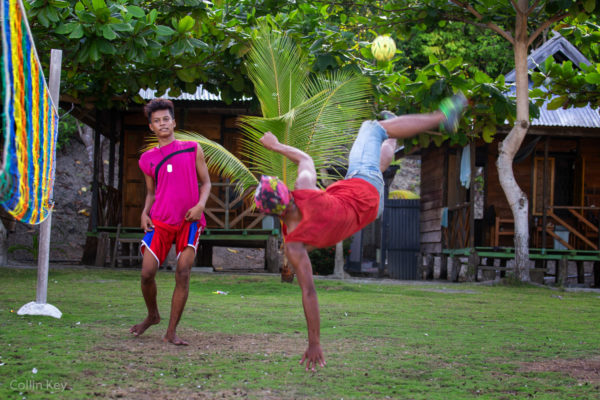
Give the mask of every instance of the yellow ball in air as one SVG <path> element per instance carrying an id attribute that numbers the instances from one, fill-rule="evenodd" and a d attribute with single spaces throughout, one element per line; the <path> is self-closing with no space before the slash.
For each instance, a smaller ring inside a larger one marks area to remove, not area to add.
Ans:
<path id="1" fill-rule="evenodd" d="M 379 36 L 371 43 L 371 50 L 373 55 L 377 60 L 382 61 L 387 61 L 393 58 L 395 54 L 396 50 L 396 46 L 394 41 L 391 37 L 387 36 Z"/>

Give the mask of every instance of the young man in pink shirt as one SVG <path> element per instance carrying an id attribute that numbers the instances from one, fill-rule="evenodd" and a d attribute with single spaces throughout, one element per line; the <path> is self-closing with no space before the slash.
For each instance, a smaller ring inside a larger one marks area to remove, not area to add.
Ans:
<path id="1" fill-rule="evenodd" d="M 165 99 L 152 99 L 144 108 L 145 115 L 149 120 L 149 128 L 158 138 L 158 146 L 142 154 L 139 161 L 139 165 L 144 174 L 147 190 L 144 208 L 141 217 L 141 226 L 146 233 L 142 241 L 141 248 L 143 256 L 141 276 L 141 288 L 148 312 L 147 317 L 141 322 L 131 327 L 130 332 L 139 337 L 148 327 L 161 322 L 156 300 L 157 291 L 155 277 L 160 264 L 165 260 L 173 243 L 176 245 L 177 263 L 169 324 L 163 340 L 178 345 L 189 345 L 177 336 L 176 329 L 188 297 L 190 273 L 195 257 L 200 235 L 206 225 L 203 213 L 211 188 L 210 178 L 202 149 L 196 142 L 185 142 L 176 140 L 174 134 L 175 124 L 173 103 Z"/>

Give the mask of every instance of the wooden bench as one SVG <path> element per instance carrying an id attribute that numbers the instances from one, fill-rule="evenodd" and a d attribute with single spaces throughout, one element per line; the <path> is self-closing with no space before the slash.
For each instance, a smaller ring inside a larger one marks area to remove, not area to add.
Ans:
<path id="1" fill-rule="evenodd" d="M 265 248 L 265 268 L 271 272 L 279 272 L 280 259 L 279 254 L 279 229 L 222 229 L 208 228 L 201 234 L 196 265 L 212 267 L 212 251 L 214 246 Z M 140 243 L 144 235 L 143 229 L 136 227 L 102 226 L 97 228 L 96 232 L 87 232 L 88 236 L 98 237 L 96 260 L 96 266 L 104 266 L 106 258 L 106 248 L 110 247 L 110 267 L 116 267 L 119 261 L 129 261 L 130 265 L 142 259 L 139 249 L 135 245 Z M 122 251 L 121 247 L 125 244 L 130 245 L 127 254 L 118 254 Z"/>
<path id="2" fill-rule="evenodd" d="M 569 261 L 573 261 L 577 263 L 577 280 L 579 284 L 584 284 L 584 273 L 583 262 L 594 262 L 595 285 L 599 286 L 600 280 L 600 251 L 590 250 L 548 249 L 529 248 L 529 260 L 536 260 L 536 265 L 543 264 L 543 267 L 530 268 L 530 272 L 536 273 L 544 275 L 547 271 L 545 264 L 548 261 L 557 261 L 557 266 L 556 281 L 564 284 L 567 278 L 566 273 Z M 510 247 L 477 247 L 473 248 L 453 249 L 444 249 L 443 254 L 449 257 L 471 257 L 475 260 L 477 265 L 473 266 L 475 270 L 475 276 L 477 276 L 477 270 L 488 271 L 496 271 L 497 276 L 513 269 L 506 266 L 506 261 L 515 258 L 514 248 Z M 500 266 L 482 264 L 480 260 L 484 259 L 493 260 L 497 259 L 501 260 Z"/>

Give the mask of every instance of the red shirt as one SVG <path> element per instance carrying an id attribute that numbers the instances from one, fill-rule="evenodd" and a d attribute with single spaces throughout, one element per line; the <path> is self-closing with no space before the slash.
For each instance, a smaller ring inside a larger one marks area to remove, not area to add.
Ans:
<path id="1" fill-rule="evenodd" d="M 359 178 L 353 178 L 345 180 L 341 180 L 331 185 L 324 190 L 310 189 L 296 190 L 292 192 L 294 201 L 302 215 L 302 220 L 291 233 L 287 234 L 287 227 L 283 225 L 284 242 L 300 242 L 320 248 L 332 246 L 357 232 L 376 219 L 378 211 L 380 196 L 376 188 L 368 182 Z"/>

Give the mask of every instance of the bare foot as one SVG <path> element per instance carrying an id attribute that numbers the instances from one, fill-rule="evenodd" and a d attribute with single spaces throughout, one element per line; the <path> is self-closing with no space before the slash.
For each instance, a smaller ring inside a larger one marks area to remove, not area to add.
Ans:
<path id="1" fill-rule="evenodd" d="M 176 334 L 172 334 L 172 335 L 167 334 L 163 337 L 163 341 L 166 342 L 171 343 L 175 345 L 182 345 L 186 346 L 190 344 L 189 343 L 179 338 Z"/>
<path id="2" fill-rule="evenodd" d="M 139 336 L 142 334 L 152 325 L 158 324 L 160 321 L 160 316 L 153 317 L 147 316 L 145 320 L 140 323 L 135 325 L 130 328 L 130 333 L 131 333 L 135 336 Z"/>

